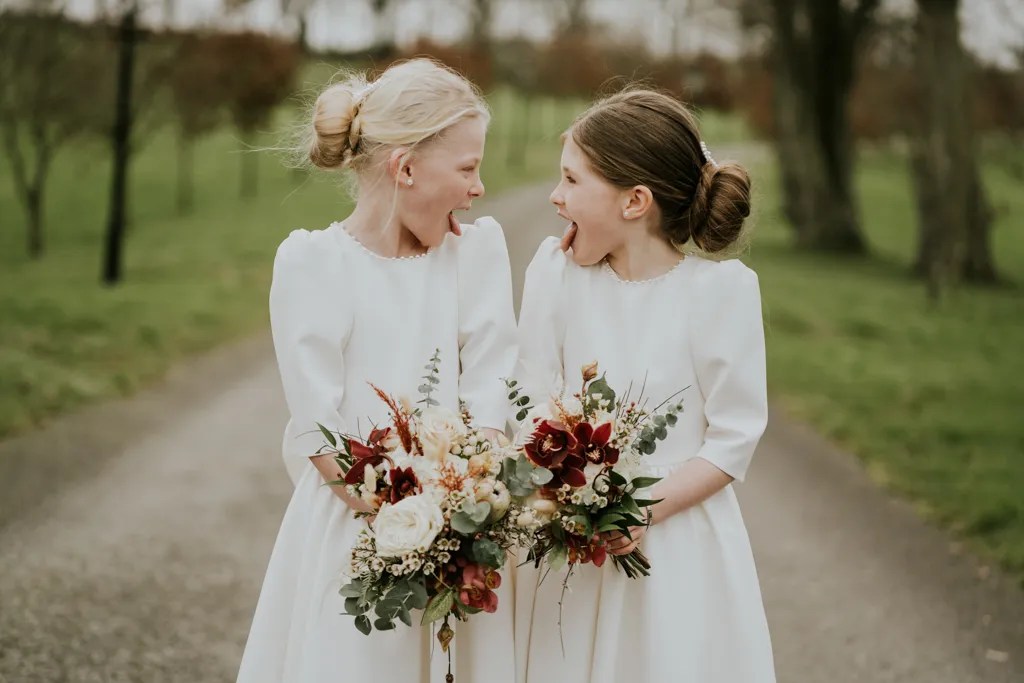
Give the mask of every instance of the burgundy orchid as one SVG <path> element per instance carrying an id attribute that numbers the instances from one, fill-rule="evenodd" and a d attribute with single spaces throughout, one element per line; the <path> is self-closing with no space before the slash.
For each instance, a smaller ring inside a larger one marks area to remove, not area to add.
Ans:
<path id="1" fill-rule="evenodd" d="M 389 497 L 391 504 L 395 504 L 405 498 L 416 494 L 420 492 L 420 485 L 413 469 L 410 467 L 405 469 L 399 468 L 394 468 L 389 471 L 391 485 Z"/>
<path id="2" fill-rule="evenodd" d="M 574 428 L 574 436 L 577 441 L 576 452 L 583 457 L 587 462 L 602 465 L 613 465 L 617 463 L 619 458 L 620 450 L 608 444 L 612 434 L 612 424 L 608 421 L 596 427 L 586 422 L 581 422 Z"/>
<path id="3" fill-rule="evenodd" d="M 543 420 L 534 431 L 531 439 L 525 446 L 525 452 L 529 460 L 536 465 L 550 470 L 554 476 L 545 488 L 556 489 L 565 484 L 575 487 L 585 486 L 586 481 L 583 469 L 587 463 L 578 450 L 578 440 L 562 423 L 552 420 Z"/>

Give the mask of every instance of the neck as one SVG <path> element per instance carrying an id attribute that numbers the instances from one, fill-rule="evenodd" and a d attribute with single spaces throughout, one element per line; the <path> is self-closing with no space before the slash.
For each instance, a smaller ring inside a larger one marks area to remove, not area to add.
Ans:
<path id="1" fill-rule="evenodd" d="M 383 177 L 372 189 L 366 188 L 360 183 L 359 199 L 351 214 L 345 221 L 345 228 L 351 235 L 367 248 L 381 256 L 392 258 L 420 255 L 428 251 L 400 220 L 396 204 L 398 197 Z"/>
<path id="2" fill-rule="evenodd" d="M 627 280 L 645 280 L 657 277 L 666 273 L 678 265 L 684 256 L 661 234 L 660 227 L 648 225 L 647 229 L 637 231 L 618 248 L 609 253 L 607 259 L 610 266 L 620 278 Z"/>

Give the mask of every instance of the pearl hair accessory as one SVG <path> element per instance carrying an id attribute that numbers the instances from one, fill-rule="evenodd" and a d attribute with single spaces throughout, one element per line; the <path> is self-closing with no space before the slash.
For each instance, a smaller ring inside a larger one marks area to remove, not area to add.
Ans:
<path id="1" fill-rule="evenodd" d="M 707 145 L 702 139 L 699 144 L 700 144 L 700 148 L 707 162 L 717 169 L 719 165 L 714 159 L 711 154 Z"/>

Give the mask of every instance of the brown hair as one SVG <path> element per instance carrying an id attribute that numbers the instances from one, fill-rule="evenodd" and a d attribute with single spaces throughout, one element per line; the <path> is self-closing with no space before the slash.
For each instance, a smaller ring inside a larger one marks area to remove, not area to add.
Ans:
<path id="1" fill-rule="evenodd" d="M 642 185 L 649 188 L 662 214 L 662 229 L 668 239 L 679 248 L 689 241 L 705 252 L 718 252 L 734 244 L 742 233 L 744 219 L 750 215 L 750 179 L 746 169 L 735 163 L 716 164 L 704 154 L 696 120 L 684 104 L 669 95 L 650 90 L 633 89 L 619 92 L 596 103 L 577 118 L 569 132 L 573 140 L 583 151 L 596 171 L 612 184 L 624 188 Z"/>

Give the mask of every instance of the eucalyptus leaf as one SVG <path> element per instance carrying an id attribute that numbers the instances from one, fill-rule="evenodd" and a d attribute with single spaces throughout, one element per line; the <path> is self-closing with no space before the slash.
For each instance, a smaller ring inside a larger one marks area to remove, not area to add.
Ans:
<path id="1" fill-rule="evenodd" d="M 342 586 L 339 593 L 344 597 L 361 597 L 363 592 L 363 587 L 361 581 L 355 580 Z"/>
<path id="2" fill-rule="evenodd" d="M 355 618 L 355 626 L 359 631 L 365 635 L 369 635 L 372 629 L 370 619 L 364 615 L 360 615 Z"/>
<path id="3" fill-rule="evenodd" d="M 474 542 L 472 549 L 473 558 L 479 563 L 497 569 L 504 565 L 506 552 L 495 542 L 485 538 L 481 538 Z"/>
<path id="4" fill-rule="evenodd" d="M 367 611 L 367 606 L 361 603 L 359 597 L 347 597 L 344 602 L 345 612 L 351 615 L 361 615 Z"/>
<path id="5" fill-rule="evenodd" d="M 554 475 L 552 471 L 546 468 L 540 467 L 536 467 L 530 474 L 530 482 L 539 487 L 551 481 Z"/>
<path id="6" fill-rule="evenodd" d="M 408 602 L 410 607 L 414 609 L 424 609 L 428 602 L 428 595 L 424 584 L 420 581 L 413 581 L 409 583 L 412 590 Z"/>
<path id="7" fill-rule="evenodd" d="M 453 514 L 450 521 L 451 528 L 458 533 L 467 534 L 475 533 L 478 526 L 466 513 L 460 511 Z"/>
<path id="8" fill-rule="evenodd" d="M 396 627 L 392 619 L 384 618 L 383 617 L 377 619 L 374 623 L 375 628 L 381 631 L 393 630 Z"/>

